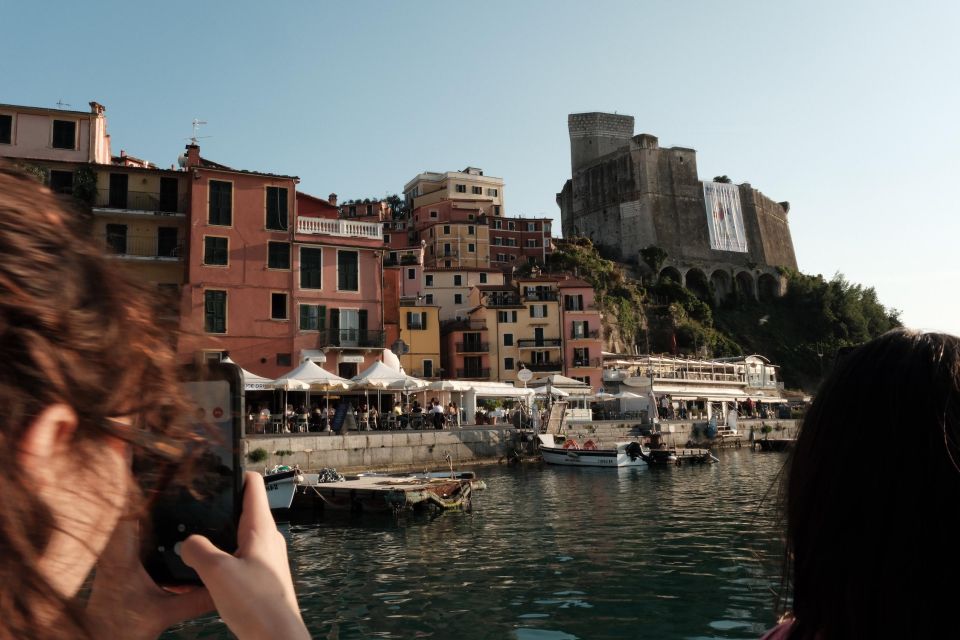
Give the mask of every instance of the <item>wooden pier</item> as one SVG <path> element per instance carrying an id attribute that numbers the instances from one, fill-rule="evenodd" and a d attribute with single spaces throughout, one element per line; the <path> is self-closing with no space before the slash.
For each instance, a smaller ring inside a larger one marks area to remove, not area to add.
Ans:
<path id="1" fill-rule="evenodd" d="M 306 482 L 298 488 L 291 507 L 292 511 L 323 511 L 399 513 L 405 511 L 430 510 L 469 509 L 471 503 L 472 481 L 467 479 L 394 477 L 382 476 L 349 476 L 342 482 L 317 482 L 316 474 L 304 474 Z"/>

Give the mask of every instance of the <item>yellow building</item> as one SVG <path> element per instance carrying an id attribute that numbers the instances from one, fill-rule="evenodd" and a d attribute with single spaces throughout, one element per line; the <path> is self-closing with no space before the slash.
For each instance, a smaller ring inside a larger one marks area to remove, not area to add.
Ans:
<path id="1" fill-rule="evenodd" d="M 401 364 L 408 375 L 421 378 L 430 379 L 439 377 L 439 370 L 441 366 L 440 351 L 440 329 L 439 306 L 423 303 L 416 298 L 400 298 L 400 340 L 407 345 L 407 353 L 399 356 Z"/>
<path id="2" fill-rule="evenodd" d="M 503 284 L 505 277 L 502 272 L 475 269 L 438 267 L 432 268 L 424 268 L 424 280 L 421 292 L 426 302 L 438 306 L 441 320 L 448 320 L 465 317 L 471 308 L 478 304 L 470 298 L 472 288 L 479 286 Z"/>
<path id="3" fill-rule="evenodd" d="M 503 179 L 484 175 L 482 170 L 474 167 L 468 167 L 461 172 L 425 172 L 417 175 L 404 186 L 404 194 L 407 204 L 411 211 L 440 204 L 445 201 L 458 201 L 471 204 L 488 216 L 503 216 Z"/>

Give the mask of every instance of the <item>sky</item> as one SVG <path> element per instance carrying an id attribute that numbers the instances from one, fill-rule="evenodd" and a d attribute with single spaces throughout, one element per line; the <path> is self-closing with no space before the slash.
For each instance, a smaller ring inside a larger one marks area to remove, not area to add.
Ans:
<path id="1" fill-rule="evenodd" d="M 635 115 L 637 132 L 658 135 L 661 145 L 696 148 L 700 179 L 726 174 L 737 183 L 748 182 L 776 201 L 790 201 L 790 225 L 800 270 L 875 287 L 882 304 L 900 310 L 906 326 L 960 333 L 960 262 L 960 215 L 956 195 L 960 125 L 960 2 L 817 2 L 552 1 L 262 2 L 125 2 L 20 2 L 6 8 L 0 49 L 1 103 L 54 107 L 59 100 L 83 111 L 91 99 L 106 105 L 113 148 L 167 167 L 177 161 L 196 118 L 203 120 L 200 143 L 203 156 L 230 166 L 300 176 L 300 190 L 324 197 L 335 191 L 342 200 L 400 193 L 405 183 L 422 171 L 454 171 L 473 165 L 504 179 L 505 214 L 560 218 L 555 196 L 571 173 L 566 115 L 590 110 Z"/>

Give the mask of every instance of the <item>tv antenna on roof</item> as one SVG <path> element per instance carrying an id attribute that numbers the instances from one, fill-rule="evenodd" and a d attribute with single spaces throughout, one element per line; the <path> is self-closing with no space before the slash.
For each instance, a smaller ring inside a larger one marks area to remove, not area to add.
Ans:
<path id="1" fill-rule="evenodd" d="M 198 136 L 199 128 L 202 125 L 206 125 L 207 121 L 200 120 L 196 118 L 192 120 L 193 133 L 192 137 L 188 138 L 192 145 L 197 145 L 197 140 L 211 137 L 209 136 Z"/>
<path id="2" fill-rule="evenodd" d="M 61 110 L 65 107 L 70 107 L 73 105 L 66 103 L 63 102 L 62 99 L 58 99 L 58 101 L 56 104 Z"/>

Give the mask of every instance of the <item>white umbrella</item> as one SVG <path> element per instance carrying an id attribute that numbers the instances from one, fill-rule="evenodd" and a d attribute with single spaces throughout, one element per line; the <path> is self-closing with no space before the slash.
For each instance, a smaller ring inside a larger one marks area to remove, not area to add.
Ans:
<path id="1" fill-rule="evenodd" d="M 623 391 L 613 395 L 612 397 L 616 399 L 639 399 L 644 397 L 642 395 L 627 391 Z"/>
<path id="2" fill-rule="evenodd" d="M 351 382 L 322 368 L 311 360 L 307 359 L 294 369 L 278 379 L 278 382 L 282 380 L 293 380 L 307 384 L 306 390 L 326 391 L 326 408 L 329 413 L 329 391 L 337 389 L 347 389 L 351 387 Z"/>
<path id="3" fill-rule="evenodd" d="M 273 380 L 255 374 L 240 367 L 244 389 L 246 391 L 250 391 L 267 390 L 273 388 Z M 223 357 L 222 362 L 236 365 L 237 363 L 228 357 Z"/>
<path id="4" fill-rule="evenodd" d="M 604 401 L 609 400 L 615 398 L 615 396 L 603 390 L 602 390 L 591 396 L 596 400 Z"/>
<path id="5" fill-rule="evenodd" d="M 557 388 L 552 388 L 548 385 L 543 386 L 532 389 L 538 395 L 551 395 L 559 397 L 567 397 L 570 395 L 569 393 Z"/>

